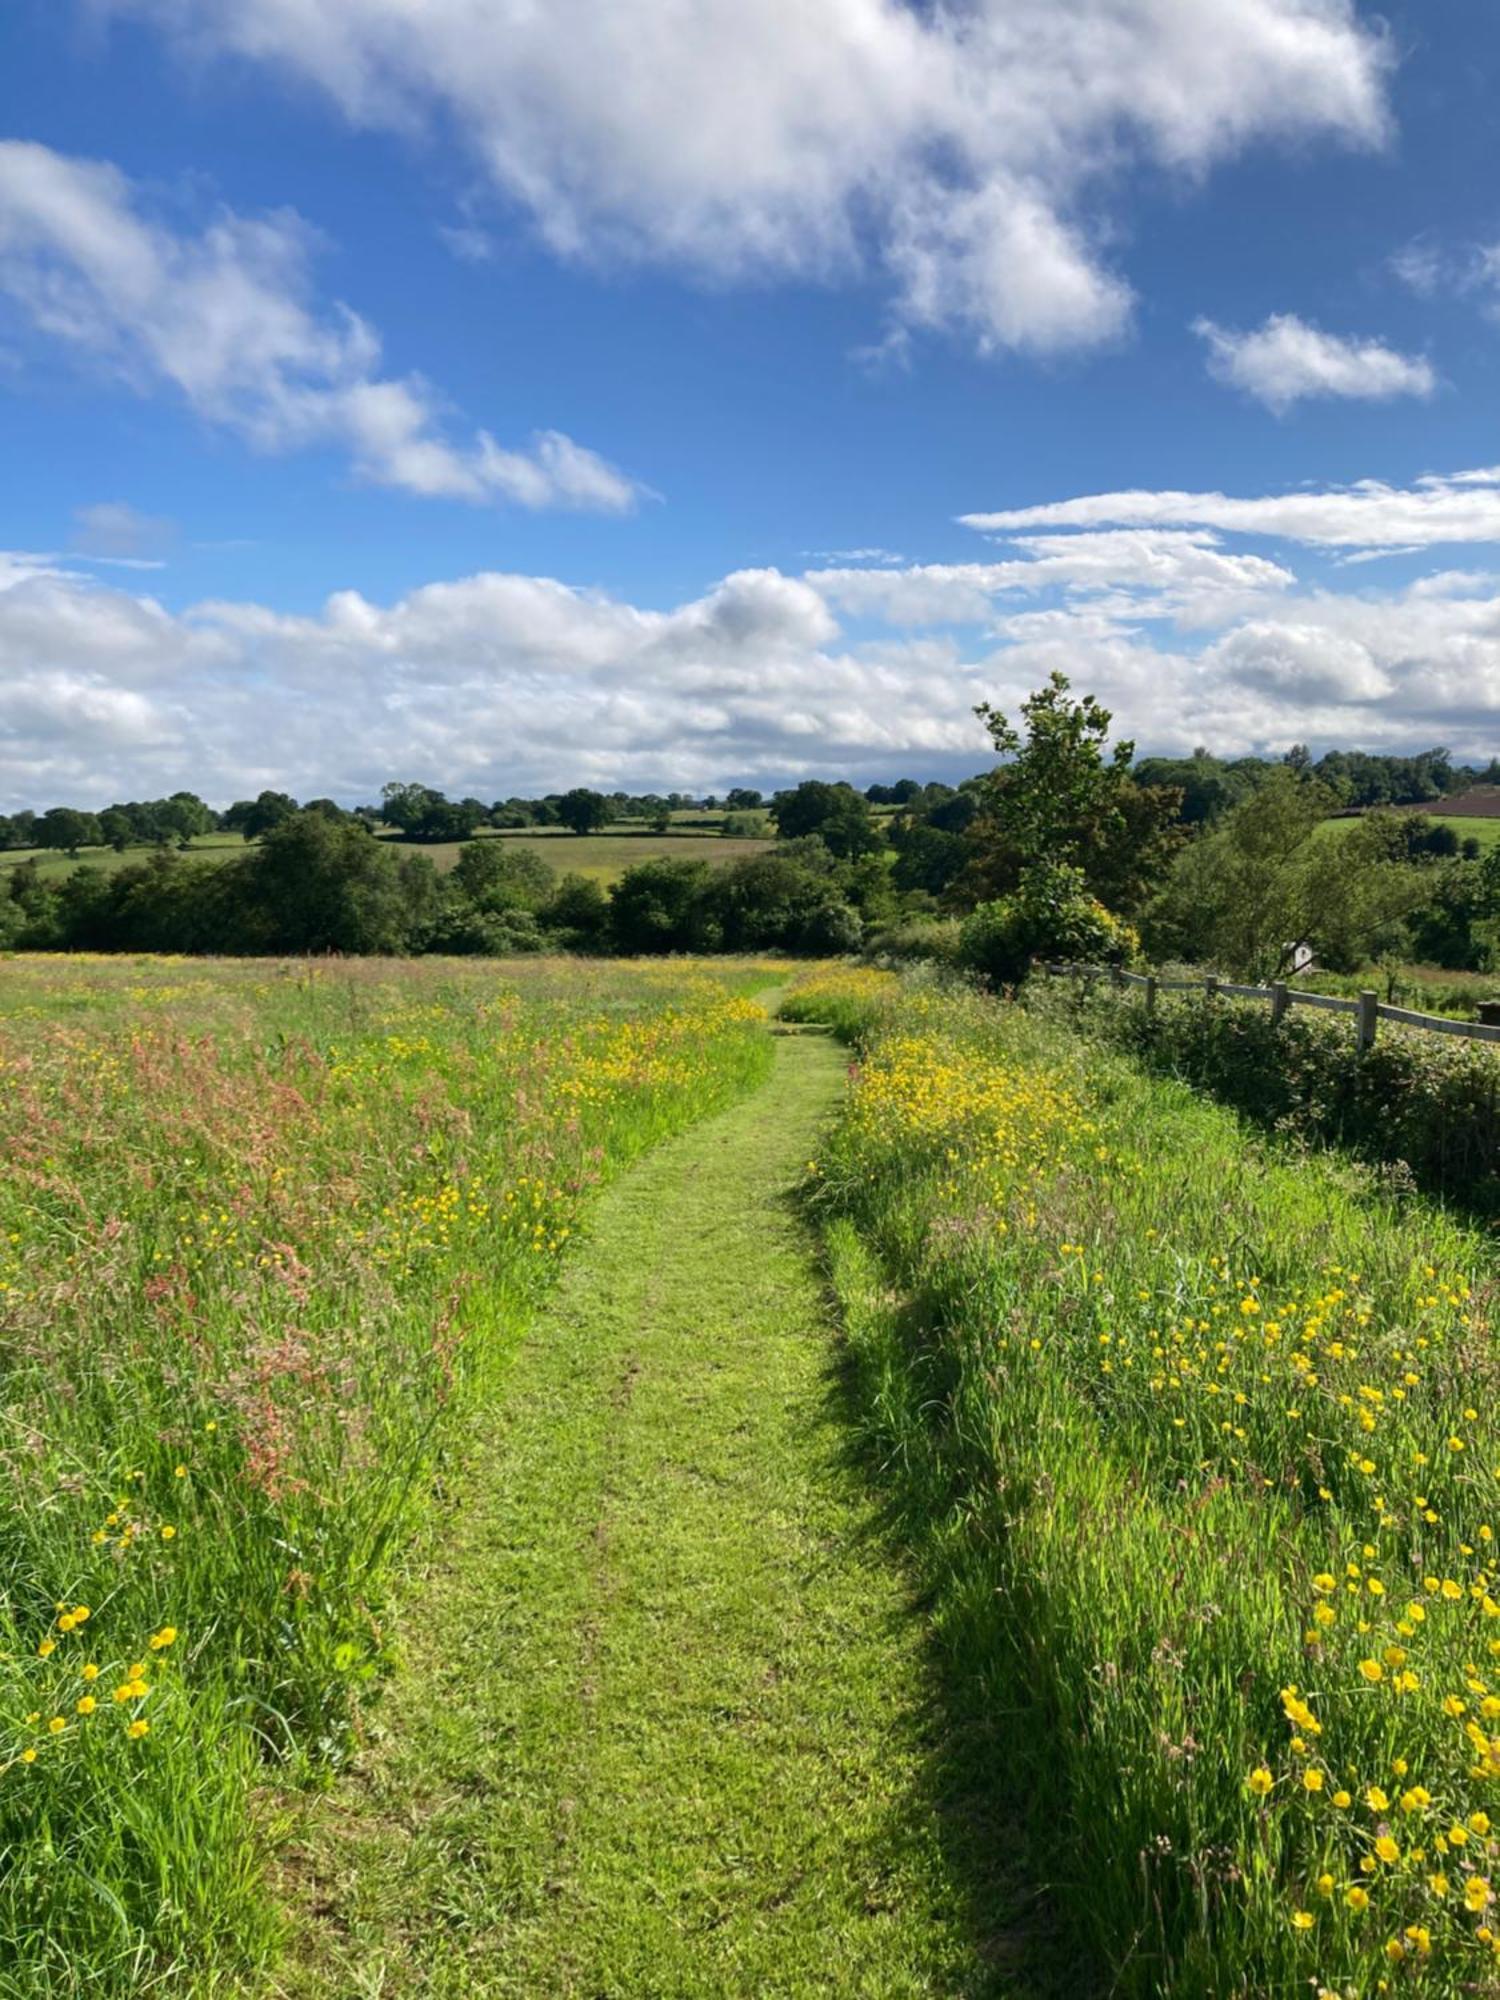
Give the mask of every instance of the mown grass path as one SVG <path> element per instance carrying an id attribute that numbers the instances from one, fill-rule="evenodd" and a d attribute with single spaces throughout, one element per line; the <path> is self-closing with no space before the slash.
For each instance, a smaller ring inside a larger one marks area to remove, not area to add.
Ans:
<path id="1" fill-rule="evenodd" d="M 662 1147 L 603 1197 L 578 1256 L 518 1356 L 499 1412 L 431 1569 L 407 1596 L 399 1673 L 378 1709 L 378 1735 L 359 1773 L 320 1809 L 295 1874 L 304 1927 L 277 1988 L 301 1995 L 525 1996 L 527 2000 L 719 2000 L 719 1996 L 973 1996 L 997 1990 L 973 1938 L 973 1883 L 957 1877 L 954 1833 L 931 1808 L 932 1724 L 925 1694 L 922 1621 L 878 1532 L 868 1489 L 850 1466 L 830 1389 L 831 1335 L 811 1249 L 787 1200 L 841 1091 L 844 1058 L 827 1040 L 781 1038 L 771 1080 L 749 1100 Z"/>

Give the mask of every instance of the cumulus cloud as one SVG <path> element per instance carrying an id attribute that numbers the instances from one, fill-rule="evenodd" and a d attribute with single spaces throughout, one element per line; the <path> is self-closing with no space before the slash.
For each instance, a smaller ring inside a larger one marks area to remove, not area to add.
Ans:
<path id="1" fill-rule="evenodd" d="M 907 0 L 593 0 L 272 0 L 111 0 L 116 10 L 154 19 L 193 53 L 229 52 L 313 81 L 355 124 L 410 130 L 425 124 L 459 133 L 497 192 L 528 214 L 545 243 L 563 257 L 644 261 L 721 279 L 836 275 L 873 264 L 887 272 L 896 326 L 951 328 L 987 349 L 1066 350 L 1114 337 L 1127 319 L 1131 291 L 1102 250 L 1113 183 L 1143 161 L 1188 182 L 1254 143 L 1317 135 L 1368 146 L 1385 138 L 1387 45 L 1346 0 L 1076 0 L 972 0 L 938 9 Z"/>
<path id="2" fill-rule="evenodd" d="M 419 376 L 381 375 L 379 337 L 368 324 L 341 304 L 320 311 L 313 302 L 309 267 L 316 240 L 308 225 L 289 211 L 253 218 L 222 210 L 199 235 L 177 232 L 149 214 L 137 188 L 108 163 L 69 158 L 38 144 L 0 140 L 0 293 L 39 331 L 114 371 L 143 393 L 169 386 L 205 419 L 272 453 L 326 445 L 347 451 L 360 477 L 408 492 L 478 502 L 504 499 L 523 506 L 627 511 L 639 497 L 636 485 L 599 456 L 556 431 L 542 431 L 524 448 L 504 448 L 483 431 L 461 444 L 446 435 L 438 394 Z"/>
<path id="3" fill-rule="evenodd" d="M 1224 329 L 1205 317 L 1195 321 L 1193 329 L 1207 343 L 1209 372 L 1220 381 L 1242 390 L 1280 415 L 1305 399 L 1330 398 L 1384 401 L 1403 396 L 1429 397 L 1437 387 L 1437 375 L 1425 357 L 1405 355 L 1377 340 L 1350 338 L 1329 334 L 1291 314 L 1272 315 L 1257 330 L 1241 332 Z"/>
<path id="4" fill-rule="evenodd" d="M 1091 529 L 1116 526 L 1213 528 L 1231 533 L 1275 537 L 1311 545 L 1375 550 L 1418 549 L 1444 544 L 1500 541 L 1500 466 L 1425 478 L 1404 489 L 1369 479 L 1345 486 L 1258 497 L 1233 497 L 1217 492 L 1129 490 L 959 517 L 964 524 L 982 532 L 1006 534 L 1035 528 Z"/>
<path id="5" fill-rule="evenodd" d="M 984 697 L 1012 707 L 1057 667 L 1114 708 L 1120 729 L 1150 749 L 1280 749 L 1295 740 L 1406 748 L 1445 741 L 1461 756 L 1489 757 L 1500 703 L 1500 578 L 1483 570 L 1442 570 L 1395 590 L 1307 588 L 1283 566 L 1221 545 L 1212 532 L 1111 531 L 1025 535 L 1003 562 L 733 573 L 689 601 L 662 610 L 541 576 L 488 572 L 430 584 L 388 603 L 340 590 L 309 616 L 250 602 L 206 602 L 175 612 L 152 597 L 88 580 L 46 554 L 0 557 L 0 809 L 74 799 L 86 804 L 192 786 L 220 803 L 270 785 L 305 796 L 369 797 L 394 774 L 488 797 L 578 784 L 705 788 L 818 774 L 870 777 L 979 768 L 986 743 L 971 710 Z"/>

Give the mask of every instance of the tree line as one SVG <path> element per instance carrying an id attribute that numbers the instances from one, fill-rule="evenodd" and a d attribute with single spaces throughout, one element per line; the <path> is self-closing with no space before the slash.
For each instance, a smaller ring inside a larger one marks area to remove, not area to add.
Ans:
<path id="1" fill-rule="evenodd" d="M 1010 718 L 981 706 L 998 762 L 959 785 L 904 780 L 865 788 L 813 779 L 771 794 L 738 787 L 721 800 L 575 789 L 538 800 L 454 801 L 420 783 L 387 784 L 378 804 L 353 809 L 267 790 L 218 814 L 190 792 L 88 815 L 61 808 L 0 823 L 0 840 L 79 853 L 91 844 L 150 845 L 146 860 L 106 870 L 85 862 L 63 877 L 23 861 L 0 873 L 0 948 L 211 952 L 850 951 L 876 939 L 892 950 L 941 950 L 999 981 L 1019 977 L 1033 954 L 1167 958 L 1217 965 L 1237 976 L 1274 976 L 1298 944 L 1338 971 L 1393 957 L 1463 968 L 1500 967 L 1500 859 L 1419 813 L 1382 808 L 1431 804 L 1500 772 L 1458 767 L 1441 750 L 1400 758 L 1295 750 L 1282 759 L 1137 758 L 1131 742 L 1110 742 L 1110 713 L 1056 674 Z M 582 874 L 556 872 L 535 848 L 476 834 L 545 825 L 588 834 L 619 819 L 660 824 L 713 806 L 725 831 L 774 832 L 764 851 L 721 868 L 671 856 L 636 865 L 607 890 Z M 244 835 L 245 852 L 214 861 L 193 857 L 192 840 L 219 827 Z M 444 875 L 411 844 L 460 842 L 457 866 Z"/>

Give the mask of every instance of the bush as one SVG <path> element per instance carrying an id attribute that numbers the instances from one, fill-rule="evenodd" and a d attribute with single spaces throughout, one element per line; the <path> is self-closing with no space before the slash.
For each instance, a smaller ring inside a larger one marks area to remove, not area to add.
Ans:
<path id="1" fill-rule="evenodd" d="M 955 967 L 960 963 L 962 927 L 957 919 L 932 917 L 912 919 L 876 930 L 867 940 L 866 952 L 872 958 L 900 963 L 923 961 Z"/>
<path id="2" fill-rule="evenodd" d="M 1339 1145 L 1386 1166 L 1403 1165 L 1415 1183 L 1485 1215 L 1500 1215 L 1500 1055 L 1490 1048 L 1384 1022 L 1375 1045 L 1361 1058 L 1355 1053 L 1351 1018 L 1293 1011 L 1273 1027 L 1266 1006 L 1194 995 L 1163 996 L 1150 1014 L 1137 996 L 1105 990 L 1085 994 L 1064 981 L 1037 980 L 1026 990 L 1029 1005 L 1066 1012 L 1074 1024 L 1125 1050 L 1154 1072 L 1172 1074 L 1222 1100 L 1246 1117 L 1297 1137 Z"/>
<path id="3" fill-rule="evenodd" d="M 1084 890 L 1082 871 L 1069 866 L 1055 865 L 1026 869 L 1014 894 L 978 905 L 961 926 L 959 962 L 997 986 L 1019 983 L 1035 956 L 1095 962 L 1124 963 L 1135 957 L 1140 947 L 1135 932 Z"/>

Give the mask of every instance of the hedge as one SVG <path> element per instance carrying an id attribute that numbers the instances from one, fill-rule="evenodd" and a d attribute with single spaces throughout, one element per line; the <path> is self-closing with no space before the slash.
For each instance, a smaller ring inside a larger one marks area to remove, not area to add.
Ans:
<path id="1" fill-rule="evenodd" d="M 1024 990 L 1028 1005 L 1065 1015 L 1075 1026 L 1124 1050 L 1155 1073 L 1173 1075 L 1229 1104 L 1246 1117 L 1297 1138 L 1334 1144 L 1390 1169 L 1404 1167 L 1413 1183 L 1482 1215 L 1500 1218 L 1500 1047 L 1456 1040 L 1382 1021 L 1374 1047 L 1357 1055 L 1351 1018 L 1293 1010 L 1274 1026 L 1264 1005 L 1216 996 L 1163 994 L 1149 1013 L 1139 993 L 1034 977 Z"/>

